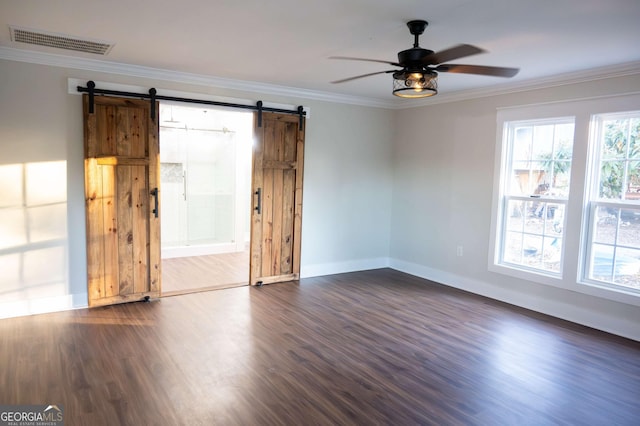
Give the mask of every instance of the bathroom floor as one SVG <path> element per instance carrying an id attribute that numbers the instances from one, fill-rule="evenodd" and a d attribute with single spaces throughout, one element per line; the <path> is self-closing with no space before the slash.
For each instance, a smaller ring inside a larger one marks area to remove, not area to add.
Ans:
<path id="1" fill-rule="evenodd" d="M 162 259 L 162 295 L 168 296 L 199 291 L 210 290 L 248 285 L 249 279 L 249 251 L 208 255 Z"/>

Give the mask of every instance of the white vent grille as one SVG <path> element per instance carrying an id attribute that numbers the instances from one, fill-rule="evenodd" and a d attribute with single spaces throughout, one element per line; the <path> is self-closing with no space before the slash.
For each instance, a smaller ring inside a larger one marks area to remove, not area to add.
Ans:
<path id="1" fill-rule="evenodd" d="M 84 39 L 68 35 L 52 33 L 16 27 L 10 27 L 11 31 L 11 40 L 16 42 L 75 51 L 102 55 L 106 55 L 114 45 L 104 41 Z"/>

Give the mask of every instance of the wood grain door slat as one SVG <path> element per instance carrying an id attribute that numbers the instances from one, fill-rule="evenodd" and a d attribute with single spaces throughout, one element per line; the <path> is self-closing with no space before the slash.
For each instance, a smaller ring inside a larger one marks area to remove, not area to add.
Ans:
<path id="1" fill-rule="evenodd" d="M 160 297 L 160 217 L 152 212 L 155 201 L 151 195 L 152 190 L 159 187 L 159 169 L 158 116 L 152 121 L 149 115 L 150 106 L 147 101 L 107 97 L 96 97 L 94 101 L 94 113 L 89 113 L 88 96 L 84 94 L 86 215 L 87 227 L 88 297 L 90 307 L 140 300 L 146 297 Z"/>
<path id="2" fill-rule="evenodd" d="M 298 117 L 284 114 L 263 113 L 262 127 L 254 126 L 256 138 L 253 155 L 252 187 L 254 194 L 260 193 L 261 210 L 253 209 L 251 225 L 250 285 L 294 280 L 299 278 L 300 268 L 303 169 L 304 153 L 304 131 L 300 130 Z M 254 203 L 259 202 L 254 197 Z"/>

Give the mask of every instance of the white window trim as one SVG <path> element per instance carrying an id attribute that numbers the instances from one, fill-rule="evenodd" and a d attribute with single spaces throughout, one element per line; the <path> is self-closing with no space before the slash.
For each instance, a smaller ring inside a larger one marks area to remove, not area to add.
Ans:
<path id="1" fill-rule="evenodd" d="M 496 147 L 494 158 L 494 184 L 488 257 L 488 270 L 497 273 L 528 281 L 628 304 L 640 306 L 640 296 L 637 292 L 585 281 L 582 274 L 585 256 L 586 239 L 590 234 L 584 231 L 588 223 L 585 219 L 590 182 L 586 182 L 588 167 L 592 167 L 589 156 L 590 124 L 592 115 L 630 111 L 640 109 L 640 91 L 614 96 L 605 96 L 503 108 L 498 108 L 497 115 Z M 502 221 L 500 204 L 504 198 L 502 179 L 506 165 L 505 157 L 508 153 L 505 142 L 506 122 L 519 121 L 541 120 L 575 116 L 574 143 L 571 176 L 571 188 L 568 199 L 565 217 L 565 240 L 563 250 L 563 277 L 552 276 L 541 271 L 532 271 L 496 263 L 500 242 L 497 233 Z M 519 283 L 514 281 L 515 287 Z"/>

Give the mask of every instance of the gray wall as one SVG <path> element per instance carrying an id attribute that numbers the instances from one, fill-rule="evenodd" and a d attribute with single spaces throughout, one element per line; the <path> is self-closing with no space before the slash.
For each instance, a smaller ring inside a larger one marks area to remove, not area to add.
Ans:
<path id="1" fill-rule="evenodd" d="M 195 97 L 199 94 L 232 97 L 246 100 L 284 103 L 309 107 L 312 113 L 307 121 L 304 183 L 302 276 L 318 275 L 386 266 L 388 257 L 391 204 L 391 160 L 393 116 L 388 110 L 231 91 L 177 83 L 4 60 L 0 60 L 0 165 L 60 161 L 67 162 L 67 222 L 65 230 L 68 253 L 63 265 L 53 260 L 47 267 L 65 274 L 62 284 L 43 292 L 41 282 L 29 275 L 1 272 L 0 289 L 20 285 L 26 290 L 18 299 L 9 300 L 8 292 L 0 291 L 0 317 L 5 316 L 86 306 L 86 265 L 84 201 L 83 134 L 81 96 L 68 93 L 68 78 L 74 78 L 188 92 Z M 0 249 L 0 263 L 10 268 L 18 250 Z M 46 191 L 53 182 L 45 182 L 42 190 Z M 376 208 L 366 208 L 373 202 Z"/>
<path id="2" fill-rule="evenodd" d="M 636 75 L 531 91 L 397 111 L 394 153 L 394 183 L 390 254 L 390 265 L 394 268 L 511 303 L 640 340 L 640 297 L 628 296 L 629 303 L 620 303 L 488 271 L 496 141 L 496 116 L 498 108 L 627 93 L 640 88 L 640 75 Z M 456 249 L 460 244 L 464 248 L 462 257 L 457 256 Z M 575 287 L 575 283 L 567 283 L 567 287 Z M 573 276 L 569 272 L 566 281 Z"/>
<path id="3" fill-rule="evenodd" d="M 38 291 L 38 279 L 28 275 L 17 277 L 1 270 L 0 289 L 19 283 L 34 289 L 24 292 L 24 301 L 6 300 L 0 290 L 0 316 L 86 306 L 86 265 L 83 181 L 83 139 L 81 97 L 67 92 L 67 79 L 75 78 L 210 95 L 310 106 L 311 118 L 307 121 L 303 215 L 302 276 L 311 276 L 387 266 L 549 314 L 640 340 L 640 309 L 637 303 L 622 303 L 489 272 L 488 257 L 493 190 L 497 108 L 631 92 L 640 86 L 640 75 L 629 76 L 410 109 L 390 110 L 218 89 L 205 86 L 4 60 L 0 60 L 0 165 L 63 161 L 67 170 L 67 221 L 63 228 L 67 257 L 44 265 L 63 272 L 62 282 L 45 293 Z M 10 248 L 0 248 L 0 265 L 14 254 Z M 464 245 L 464 257 L 456 256 L 456 246 Z"/>

